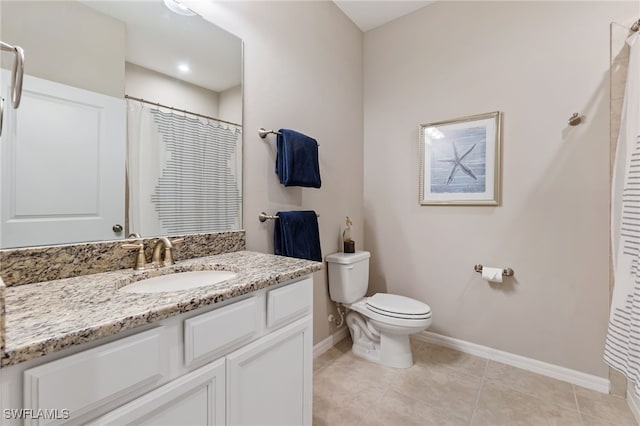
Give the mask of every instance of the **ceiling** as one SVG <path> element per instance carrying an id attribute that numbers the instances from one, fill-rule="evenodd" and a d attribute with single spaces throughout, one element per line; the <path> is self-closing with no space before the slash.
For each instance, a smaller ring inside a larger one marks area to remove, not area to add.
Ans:
<path id="1" fill-rule="evenodd" d="M 79 0 L 84 4 L 100 12 L 122 21 L 126 26 L 126 60 L 135 64 L 217 92 L 223 91 L 241 84 L 242 48 L 242 41 L 238 38 L 198 16 L 182 16 L 172 12 L 159 0 L 131 1 L 111 1 Z M 185 62 L 191 69 L 187 72 L 180 72 L 177 66 Z"/>
<path id="2" fill-rule="evenodd" d="M 423 0 L 406 1 L 404 0 L 379 0 L 375 1 L 367 0 L 333 0 L 338 7 L 364 32 L 382 25 L 395 19 L 415 11 L 435 1 Z"/>
<path id="3" fill-rule="evenodd" d="M 136 64 L 153 70 L 218 92 L 240 84 L 241 66 L 241 41 L 199 17 L 184 17 L 172 13 L 162 4 L 162 0 L 133 1 L 113 1 L 79 0 L 84 4 L 124 22 L 127 27 L 127 60 Z M 419 9 L 433 2 L 429 0 L 334 0 L 335 4 L 364 32 Z M 176 70 L 178 62 L 189 62 L 192 70 L 185 75 Z"/>

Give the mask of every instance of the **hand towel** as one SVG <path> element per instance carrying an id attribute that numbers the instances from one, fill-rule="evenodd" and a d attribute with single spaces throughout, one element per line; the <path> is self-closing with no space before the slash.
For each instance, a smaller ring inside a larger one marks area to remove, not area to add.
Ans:
<path id="1" fill-rule="evenodd" d="M 275 222 L 274 233 L 274 254 L 280 255 L 318 261 L 322 261 L 317 214 L 313 211 L 288 211 L 277 213 L 278 218 Z"/>
<path id="2" fill-rule="evenodd" d="M 281 183 L 286 186 L 296 186 L 320 188 L 321 184 L 318 157 L 318 145 L 316 140 L 301 133 L 288 129 L 280 129 L 277 138 L 276 172 L 278 175 Z"/>

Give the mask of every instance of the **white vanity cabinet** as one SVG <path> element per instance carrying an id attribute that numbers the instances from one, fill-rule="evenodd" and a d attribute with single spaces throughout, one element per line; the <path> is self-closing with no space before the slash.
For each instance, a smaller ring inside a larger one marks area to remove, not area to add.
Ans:
<path id="1" fill-rule="evenodd" d="M 164 425 L 312 425 L 312 310 L 313 281 L 310 275 L 299 279 L 253 292 L 220 306 L 204 308 L 151 324 L 142 332 L 133 331 L 126 337 L 113 339 L 108 343 L 93 342 L 93 347 L 63 356 L 55 354 L 4 369 L 23 384 L 23 407 L 7 406 L 7 402 L 18 401 L 17 397 L 3 398 L 3 409 L 25 408 L 34 414 L 41 410 L 68 410 L 69 415 L 56 418 L 24 418 L 24 425 L 67 424 L 119 425 L 137 424 Z M 3 379 L 12 392 L 20 392 L 19 387 Z M 17 421 L 4 418 L 2 424 L 22 424 Z"/>

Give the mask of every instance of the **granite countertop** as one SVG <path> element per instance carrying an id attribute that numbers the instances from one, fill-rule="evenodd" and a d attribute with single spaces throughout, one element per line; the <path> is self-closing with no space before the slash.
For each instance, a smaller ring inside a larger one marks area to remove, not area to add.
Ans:
<path id="1" fill-rule="evenodd" d="M 323 269 L 322 263 L 299 259 L 246 251 L 234 252 L 182 261 L 170 266 L 154 270 L 138 272 L 128 269 L 10 287 L 6 288 L 5 312 L 5 349 L 1 360 L 0 367 L 7 367 L 79 344 L 95 340 L 146 324 L 151 323 L 205 306 L 217 303 Z M 222 269 L 237 272 L 237 277 L 214 285 L 173 292 L 149 294 L 136 294 L 116 291 L 122 286 L 146 278 L 177 272 L 208 269 Z"/>

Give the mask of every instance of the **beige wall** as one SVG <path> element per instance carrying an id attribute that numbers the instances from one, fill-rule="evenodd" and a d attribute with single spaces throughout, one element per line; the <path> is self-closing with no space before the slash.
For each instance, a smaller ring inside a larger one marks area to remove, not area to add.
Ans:
<path id="1" fill-rule="evenodd" d="M 219 112 L 219 118 L 228 121 L 235 123 L 242 123 L 242 87 L 239 85 L 223 91 L 219 93 L 219 100 L 218 104 Z"/>
<path id="2" fill-rule="evenodd" d="M 319 222 L 323 256 L 337 251 L 339 234 L 346 215 L 350 215 L 354 223 L 354 238 L 362 249 L 364 236 L 363 197 L 363 122 L 362 61 L 363 35 L 332 2 L 205 2 L 191 1 L 186 3 L 210 20 L 244 40 L 244 160 L 243 217 L 248 249 L 273 253 L 273 222 L 260 223 L 256 217 L 261 210 L 272 214 L 279 210 L 312 209 L 320 214 Z M 270 135 L 265 142 L 257 136 L 259 127 L 272 128 L 292 128 L 314 137 L 319 143 L 322 189 L 288 187 L 280 185 L 274 172 L 275 156 L 275 139 Z M 331 331 L 326 317 L 334 309 L 327 296 L 326 269 L 314 275 L 314 339 L 316 343 L 328 337 Z"/>
<path id="3" fill-rule="evenodd" d="M 373 252 L 370 290 L 401 293 L 427 302 L 433 309 L 434 321 L 430 331 L 607 378 L 602 352 L 608 317 L 609 99 L 609 23 L 637 17 L 637 2 L 440 2 L 365 34 L 365 203 L 367 248 Z M 418 206 L 418 124 L 497 110 L 504 111 L 503 178 L 503 201 L 500 207 Z M 473 271 L 474 263 L 515 269 L 515 278 L 492 288 Z M 574 111 L 586 116 L 582 126 L 567 127 L 567 120 Z"/>
<path id="4" fill-rule="evenodd" d="M 25 52 L 25 73 L 37 77 L 116 97 L 123 97 L 124 90 L 125 24 L 119 21 L 101 14 L 80 3 L 43 1 L 3 1 L 0 6 L 0 36 L 2 41 L 22 47 Z M 3 54 L 3 67 L 10 68 L 12 63 L 6 63 L 12 56 Z"/>

